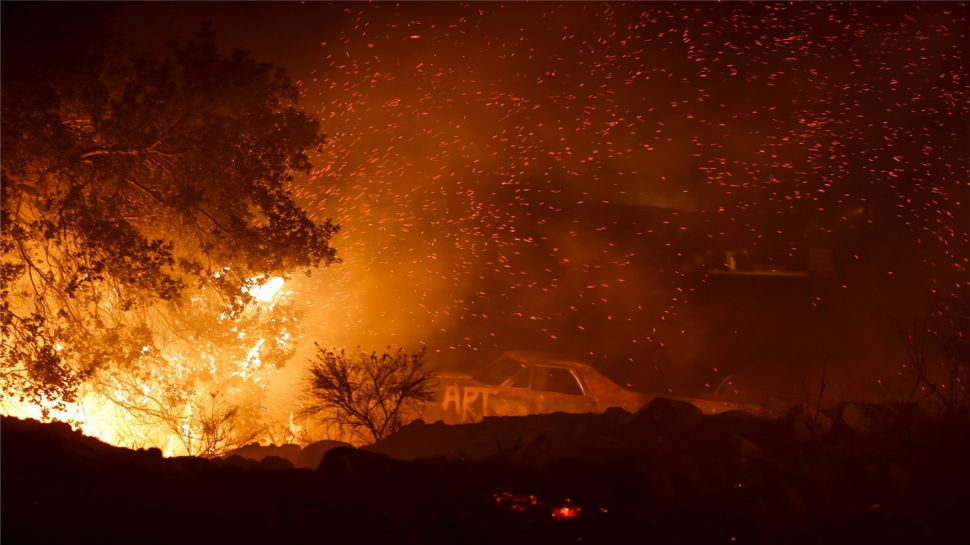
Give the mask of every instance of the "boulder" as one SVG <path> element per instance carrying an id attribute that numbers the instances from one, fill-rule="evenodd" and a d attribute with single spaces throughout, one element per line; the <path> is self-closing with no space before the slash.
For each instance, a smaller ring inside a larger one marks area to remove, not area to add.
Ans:
<path id="1" fill-rule="evenodd" d="M 277 471 L 294 469 L 293 463 L 288 459 L 277 456 L 270 455 L 265 457 L 257 464 L 255 469 L 265 471 Z"/>
<path id="2" fill-rule="evenodd" d="M 826 415 L 830 417 L 837 432 L 864 436 L 889 432 L 912 431 L 921 427 L 926 422 L 926 415 L 914 404 L 880 404 L 853 402 L 844 402 L 825 411 Z"/>
<path id="3" fill-rule="evenodd" d="M 683 401 L 657 397 L 652 400 L 633 415 L 630 424 L 634 429 L 644 431 L 688 431 L 694 429 L 704 418 L 703 412 L 693 404 Z"/>
<path id="4" fill-rule="evenodd" d="M 867 404 L 855 402 L 845 402 L 834 407 L 828 412 L 829 413 L 841 432 L 848 432 L 863 435 L 867 435 L 871 433 L 875 430 L 878 419 L 878 413 Z"/>
<path id="5" fill-rule="evenodd" d="M 631 413 L 622 407 L 614 406 L 608 408 L 602 413 L 607 419 L 621 423 L 627 423 L 632 415 Z"/>
<path id="6" fill-rule="evenodd" d="M 142 457 L 155 460 L 156 459 L 162 459 L 162 452 L 160 448 L 155 447 L 151 447 L 146 449 L 138 449 L 136 452 Z"/>
<path id="7" fill-rule="evenodd" d="M 245 471 L 255 469 L 258 463 L 254 460 L 237 455 L 232 455 L 222 459 L 212 461 L 218 467 L 230 468 Z"/>
<path id="8" fill-rule="evenodd" d="M 274 445 L 262 446 L 256 443 L 253 443 L 230 452 L 229 455 L 238 455 L 259 462 L 269 456 L 274 456 L 286 459 L 292 464 L 296 465 L 302 449 L 297 445 L 293 444 L 286 444 L 279 446 Z"/>
<path id="9" fill-rule="evenodd" d="M 800 526 L 808 524 L 809 520 L 809 511 L 804 501 L 795 489 L 789 486 L 785 486 L 783 491 L 776 502 L 779 516 L 783 519 Z"/>
<path id="10" fill-rule="evenodd" d="M 759 455 L 761 451 L 760 447 L 752 441 L 742 435 L 736 434 L 731 435 L 730 442 L 732 453 L 739 458 L 750 458 Z"/>
<path id="11" fill-rule="evenodd" d="M 341 441 L 323 440 L 311 444 L 304 447 L 297 457 L 294 465 L 298 468 L 316 470 L 320 465 L 325 454 L 330 450 L 334 448 L 352 448 L 352 445 Z"/>
<path id="12" fill-rule="evenodd" d="M 780 420 L 783 430 L 787 432 L 787 436 L 796 443 L 801 443 L 827 435 L 833 429 L 833 420 L 823 411 L 811 411 L 803 404 L 798 404 L 791 407 Z"/>
<path id="13" fill-rule="evenodd" d="M 406 462 L 395 460 L 381 454 L 366 451 L 350 447 L 336 447 L 326 452 L 317 470 L 324 473 L 345 475 L 349 474 L 380 475 L 393 474 L 401 470 Z"/>
<path id="14" fill-rule="evenodd" d="M 758 416 L 744 411 L 733 410 L 706 416 L 702 425 L 703 432 L 711 435 L 722 434 L 731 434 L 740 436 L 761 446 L 773 442 L 777 437 L 779 426 L 776 420 Z"/>

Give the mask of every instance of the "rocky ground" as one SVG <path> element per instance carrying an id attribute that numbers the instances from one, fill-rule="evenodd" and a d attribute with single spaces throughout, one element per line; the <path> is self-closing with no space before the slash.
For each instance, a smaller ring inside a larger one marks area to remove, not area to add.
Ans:
<path id="1" fill-rule="evenodd" d="M 633 415 L 617 409 L 600 415 L 558 414 L 486 419 L 483 423 L 454 426 L 416 422 L 377 445 L 358 450 L 334 441 L 307 446 L 248 447 L 225 459 L 163 458 L 157 450 L 133 451 L 112 447 L 78 434 L 65 425 L 2 418 L 2 539 L 4 543 L 837 543 L 970 543 L 970 427 L 966 418 L 930 419 L 911 406 L 844 404 L 817 415 L 798 407 L 781 419 L 765 419 L 739 412 L 705 415 L 687 403 L 658 399 Z"/>

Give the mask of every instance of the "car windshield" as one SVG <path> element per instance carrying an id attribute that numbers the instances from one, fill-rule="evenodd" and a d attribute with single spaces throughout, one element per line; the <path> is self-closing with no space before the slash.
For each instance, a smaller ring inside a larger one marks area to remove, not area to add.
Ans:
<path id="1" fill-rule="evenodd" d="M 552 392 L 573 395 L 581 395 L 584 393 L 572 373 L 567 369 L 564 368 L 541 366 L 534 367 L 533 384 L 533 390 Z"/>
<path id="2" fill-rule="evenodd" d="M 509 357 L 501 357 L 485 367 L 473 377 L 476 381 L 492 386 L 497 386 L 501 384 L 511 377 L 525 368 L 525 364 Z"/>

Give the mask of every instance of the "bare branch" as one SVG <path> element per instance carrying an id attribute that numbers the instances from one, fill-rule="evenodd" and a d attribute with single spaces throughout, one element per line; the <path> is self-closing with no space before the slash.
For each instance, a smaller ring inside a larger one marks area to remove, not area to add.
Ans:
<path id="1" fill-rule="evenodd" d="M 312 361 L 309 379 L 311 404 L 304 412 L 319 418 L 322 422 L 334 424 L 347 429 L 364 441 L 376 442 L 400 429 L 409 409 L 432 398 L 431 373 L 424 366 L 423 351 L 409 355 L 400 350 L 393 354 L 386 352 L 379 357 L 374 353 L 367 355 L 360 353 L 349 355 L 342 351 L 338 353 L 319 347 Z"/>

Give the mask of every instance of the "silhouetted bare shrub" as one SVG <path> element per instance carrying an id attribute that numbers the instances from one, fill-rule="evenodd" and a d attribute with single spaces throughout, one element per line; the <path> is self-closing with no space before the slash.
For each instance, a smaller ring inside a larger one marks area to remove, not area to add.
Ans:
<path id="1" fill-rule="evenodd" d="M 941 414 L 966 414 L 970 409 L 970 391 L 968 383 L 970 372 L 970 347 L 968 331 L 970 324 L 970 308 L 965 301 L 952 300 L 943 305 L 924 322 L 907 333 L 901 333 L 901 338 L 906 350 L 906 361 L 903 366 L 913 379 L 913 384 L 905 402 L 914 402 Z"/>
<path id="2" fill-rule="evenodd" d="M 317 346 L 317 351 L 311 359 L 309 378 L 309 404 L 304 410 L 305 414 L 314 416 L 324 424 L 335 427 L 357 442 L 377 442 L 401 428 L 407 417 L 434 397 L 433 376 L 425 365 L 424 350 L 409 355 L 402 348 L 392 353 L 390 347 L 382 354 L 357 352 L 348 354 L 343 349 L 339 352 Z"/>

